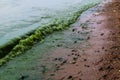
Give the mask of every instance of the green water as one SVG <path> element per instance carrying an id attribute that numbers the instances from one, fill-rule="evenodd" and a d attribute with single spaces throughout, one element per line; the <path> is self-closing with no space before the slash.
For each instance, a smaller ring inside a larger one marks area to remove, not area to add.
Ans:
<path id="1" fill-rule="evenodd" d="M 26 52 L 25 53 L 25 54 L 15 57 L 13 60 L 11 60 L 4 65 L 0 68 L 0 80 L 19 80 L 22 75 L 26 76 L 28 77 L 24 80 L 44 80 L 42 76 L 42 67 L 41 69 L 40 65 L 47 64 L 52 64 L 50 63 L 44 62 L 44 53 L 46 53 L 56 48 L 56 45 L 61 41 L 66 41 L 65 43 L 67 44 L 64 44 L 68 46 L 73 44 L 71 43 L 73 42 L 75 38 L 69 37 L 65 37 L 67 36 L 63 33 L 65 32 L 58 31 L 60 32 L 56 32 L 51 35 L 50 35 L 47 37 L 46 37 L 44 42 L 40 43 L 37 44 L 32 47 L 32 49 L 31 49 Z M 98 0 L 93 0 L 95 1 L 90 0 L 91 1 L 90 3 L 89 0 L 88 0 L 88 2 L 87 4 L 91 4 L 92 2 L 92 4 L 97 3 L 100 1 Z M 85 6 L 83 4 L 82 6 L 78 6 L 77 9 L 78 10 L 79 10 L 83 7 Z M 52 42 L 55 41 L 55 43 Z M 65 45 L 64 47 L 66 47 Z M 56 41 L 57 40 L 59 41 Z M 52 65 L 51 66 L 52 68 Z"/>

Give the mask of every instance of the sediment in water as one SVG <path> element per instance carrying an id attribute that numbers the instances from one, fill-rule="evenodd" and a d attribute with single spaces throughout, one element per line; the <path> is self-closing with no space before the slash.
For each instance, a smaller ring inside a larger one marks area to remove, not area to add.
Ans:
<path id="1" fill-rule="evenodd" d="M 15 58 L 14 57 L 19 55 L 23 53 L 27 50 L 31 48 L 32 48 L 32 47 L 35 43 L 42 42 L 46 36 L 56 31 L 63 30 L 68 28 L 70 24 L 74 23 L 80 15 L 80 14 L 91 7 L 95 6 L 99 1 L 100 2 L 99 0 L 98 2 L 89 4 L 83 6 L 80 10 L 76 12 L 69 18 L 61 18 L 63 19 L 59 18 L 61 19 L 56 18 L 52 20 L 54 21 L 50 21 L 52 22 L 44 25 L 43 25 L 39 28 L 35 30 L 30 32 L 24 36 L 22 36 L 18 38 L 14 39 L 10 42 L 0 47 L 0 66 L 4 64 L 11 59 Z"/>

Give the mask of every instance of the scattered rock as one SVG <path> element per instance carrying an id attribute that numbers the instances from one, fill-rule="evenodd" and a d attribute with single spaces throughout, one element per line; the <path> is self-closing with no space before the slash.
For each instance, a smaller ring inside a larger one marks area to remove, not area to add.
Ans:
<path id="1" fill-rule="evenodd" d="M 68 62 L 67 61 L 67 60 L 65 60 L 60 64 L 63 65 Z"/>
<path id="2" fill-rule="evenodd" d="M 75 61 L 79 58 L 76 57 L 74 57 L 73 60 Z"/>
<path id="3" fill-rule="evenodd" d="M 109 50 L 105 49 L 105 53 L 106 52 Z"/>
<path id="4" fill-rule="evenodd" d="M 78 29 L 75 28 L 71 30 L 73 31 L 71 32 L 74 32 Z"/>
<path id="5" fill-rule="evenodd" d="M 74 41 L 74 43 L 77 43 L 77 41 Z"/>
<path id="6" fill-rule="evenodd" d="M 51 76 L 55 76 L 55 74 L 53 73 L 51 74 L 49 75 Z"/>
<path id="7" fill-rule="evenodd" d="M 88 36 L 87 39 L 88 40 L 91 38 Z"/>
<path id="8" fill-rule="evenodd" d="M 77 62 L 75 61 L 70 61 L 70 64 L 75 64 Z"/>
<path id="9" fill-rule="evenodd" d="M 42 73 L 45 73 L 47 69 L 45 65 L 41 65 L 42 71 Z"/>
<path id="10" fill-rule="evenodd" d="M 58 47 L 64 46 L 61 44 L 57 44 L 57 48 Z"/>
<path id="11" fill-rule="evenodd" d="M 77 52 L 77 50 L 73 49 L 72 52 Z"/>
<path id="12" fill-rule="evenodd" d="M 61 58 L 54 58 L 54 61 L 60 61 L 60 62 L 64 61 L 64 58 L 60 57 Z"/>
<path id="13" fill-rule="evenodd" d="M 83 65 L 86 67 L 91 67 L 88 65 Z"/>
<path id="14" fill-rule="evenodd" d="M 72 79 L 74 77 L 70 75 L 70 77 L 69 75 L 67 79 Z"/>
<path id="15" fill-rule="evenodd" d="M 105 34 L 103 33 L 99 34 L 102 36 Z"/>
<path id="16" fill-rule="evenodd" d="M 107 70 L 109 71 L 115 68 L 111 67 L 113 66 L 108 65 L 107 66 L 101 67 L 100 66 L 99 71 L 102 71 Z"/>
<path id="17" fill-rule="evenodd" d="M 100 66 L 99 71 L 103 71 L 104 70 L 102 66 L 101 68 Z"/>
<path id="18" fill-rule="evenodd" d="M 18 79 L 20 80 L 24 80 L 29 77 L 28 75 L 24 75 L 23 77 L 23 75 Z"/>
<path id="19" fill-rule="evenodd" d="M 84 61 L 87 61 L 87 59 L 84 59 Z"/>
<path id="20" fill-rule="evenodd" d="M 107 75 L 104 75 L 102 76 L 104 80 L 105 79 L 107 78 Z"/>
<path id="21" fill-rule="evenodd" d="M 112 66 L 109 65 L 105 66 L 106 71 L 107 70 L 111 70 L 114 69 Z"/>
<path id="22" fill-rule="evenodd" d="M 79 33 L 80 33 L 80 31 L 76 32 Z"/>
<path id="23" fill-rule="evenodd" d="M 101 51 L 99 50 L 95 50 L 95 52 L 99 53 Z"/>
<path id="24" fill-rule="evenodd" d="M 102 49 L 105 49 L 103 46 Z"/>
<path id="25" fill-rule="evenodd" d="M 54 58 L 54 61 L 58 60 L 58 58 Z"/>

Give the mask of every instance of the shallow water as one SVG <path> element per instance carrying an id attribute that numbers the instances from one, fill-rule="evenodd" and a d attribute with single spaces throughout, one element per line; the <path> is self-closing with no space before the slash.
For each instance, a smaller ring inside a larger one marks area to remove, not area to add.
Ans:
<path id="1" fill-rule="evenodd" d="M 15 58 L 7 63 L 6 65 L 1 67 L 0 70 L 0 80 L 18 80 L 21 76 L 22 75 L 26 75 L 24 76 L 28 75 L 30 79 L 28 80 L 46 80 L 44 79 L 40 79 L 43 77 L 40 75 L 42 71 L 41 67 L 39 67 L 38 62 L 39 64 L 41 63 L 42 65 L 42 58 L 44 53 L 49 52 L 51 52 L 49 51 L 55 47 L 58 43 L 59 42 L 60 41 L 64 43 L 63 40 L 67 39 L 66 40 L 67 45 L 72 45 L 69 43 L 71 43 L 75 40 L 74 38 L 77 36 L 71 37 L 70 35 L 70 37 L 66 37 L 66 35 L 65 35 L 61 32 L 57 32 L 53 34 L 49 36 L 48 36 L 42 44 L 40 43 L 36 44 L 32 49 L 28 50 L 25 54 Z M 52 4 L 54 3 L 48 3 L 46 4 L 51 4 L 51 7 L 46 8 L 46 10 L 44 7 L 43 11 L 49 12 L 47 13 L 46 14 L 50 13 L 49 14 L 50 17 L 46 16 L 48 17 L 44 16 L 47 17 L 42 19 L 44 19 L 43 22 L 47 20 L 48 20 L 48 23 L 52 18 L 57 17 L 62 17 L 62 18 L 66 16 L 68 17 L 68 16 L 72 17 L 70 15 L 66 15 L 72 12 L 80 10 L 81 5 L 80 6 L 79 3 L 82 4 L 81 0 L 76 0 L 76 2 L 73 0 L 69 0 L 71 1 L 67 0 L 63 1 L 63 0 L 62 1 L 56 0 L 50 0 L 54 2 L 55 1 L 59 1 L 57 5 L 57 2 L 55 2 L 57 6 L 59 3 L 61 6 L 54 7 L 52 8 L 53 5 Z M 18 31 L 19 31 L 19 34 L 22 34 L 24 29 L 25 32 L 28 32 L 25 30 L 31 30 L 31 28 L 39 27 L 40 23 L 41 22 L 39 19 L 38 23 L 33 23 L 33 25 L 27 26 L 22 26 L 17 28 L 18 30 L 17 30 L 13 31 L 13 33 L 14 35 L 15 33 L 15 31 L 17 32 L 17 37 L 18 35 Z M 101 0 L 85 0 L 83 1 L 88 1 L 87 5 L 88 4 L 93 3 L 97 3 L 94 1 L 98 1 L 98 2 Z M 58 42 L 55 43 L 57 44 L 53 44 L 54 39 L 55 40 L 58 41 Z M 49 63 L 45 63 L 51 65 L 50 61 Z M 38 19 L 38 17 L 33 18 L 36 19 Z M 26 20 L 29 20 L 29 18 L 26 18 Z M 29 0 L 29 1 L 33 1 L 31 0 Z M 78 38 L 80 36 L 79 34 Z M 15 0 L 18 1 L 19 1 L 19 0 Z M 43 0 L 46 1 L 48 0 Z M 28 14 L 30 13 L 25 13 Z M 12 32 L 11 30 L 11 32 L 8 33 L 10 33 Z M 6 0 L 2 0 L 4 1 Z M 25 0 L 26 2 L 27 0 Z M 37 0 L 35 0 L 37 1 L 39 1 Z M 79 6 L 78 8 L 78 4 Z M 66 10 L 67 8 L 67 12 Z M 16 27 L 17 27 L 16 25 L 15 29 Z M 69 38 L 73 38 L 71 39 Z M 21 0 L 22 1 L 24 0 Z M 42 0 L 39 0 L 40 1 Z M 69 4 L 66 4 L 67 3 Z M 66 44 L 65 45 L 66 47 Z"/>
<path id="2" fill-rule="evenodd" d="M 25 34 L 27 32 L 37 28 L 38 27 L 44 23 L 47 23 L 52 19 L 57 16 L 60 16 L 65 10 L 71 6 L 72 6 L 81 2 L 83 0 L 0 0 L 0 45 L 5 43 L 11 39 L 12 39 L 21 35 Z"/>

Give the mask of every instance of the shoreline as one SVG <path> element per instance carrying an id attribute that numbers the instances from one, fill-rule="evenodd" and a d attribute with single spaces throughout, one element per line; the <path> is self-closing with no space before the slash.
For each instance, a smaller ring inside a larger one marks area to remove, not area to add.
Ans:
<path id="1" fill-rule="evenodd" d="M 80 18 L 80 20 L 78 20 L 78 23 L 88 23 L 87 27 L 85 30 L 84 27 L 81 31 L 81 25 L 79 26 L 74 25 L 75 32 L 72 32 L 72 29 L 70 33 L 73 34 L 73 33 L 77 35 L 78 33 L 79 32 L 87 30 L 90 31 L 88 38 L 84 40 L 85 42 L 81 43 L 83 44 L 77 42 L 78 41 L 77 39 L 76 43 L 72 45 L 71 44 L 72 48 L 66 47 L 68 48 L 61 47 L 57 48 L 53 51 L 46 53 L 51 55 L 45 55 L 47 56 L 46 61 L 48 61 L 55 65 L 53 65 L 53 69 L 50 68 L 50 70 L 46 71 L 43 75 L 45 79 L 46 80 L 89 80 L 118 80 L 120 79 L 119 74 L 120 76 L 120 63 L 119 44 L 120 46 L 119 39 L 119 33 L 120 29 L 119 24 L 119 1 L 116 1 L 116 2 L 108 0 L 109 1 L 105 1 L 99 5 L 91 9 L 90 9 L 83 13 L 83 17 Z M 49 68 L 50 67 L 46 65 L 45 67 Z M 95 11 L 92 13 L 90 12 Z M 115 11 L 114 12 L 114 13 L 111 12 Z M 114 21 L 115 19 L 115 23 Z"/>
<path id="2" fill-rule="evenodd" d="M 22 80 L 20 79 L 29 80 L 112 80 L 119 80 L 120 78 L 119 76 L 120 72 L 120 63 L 119 44 L 120 46 L 119 39 L 120 30 L 119 23 L 119 12 L 119 1 L 113 2 L 109 0 L 106 0 L 109 2 L 104 2 L 94 7 L 89 9 L 81 14 L 81 15 L 74 24 L 71 25 L 70 28 L 62 31 L 57 31 L 52 34 L 47 36 L 44 40 L 44 42 L 36 44 L 29 50 L 23 55 L 16 57 L 1 67 L 0 74 L 0 79 L 3 80 Z"/>
<path id="3" fill-rule="evenodd" d="M 74 23 L 79 15 L 86 10 L 93 6 L 97 4 L 98 3 L 94 3 L 92 4 L 88 4 L 83 6 L 85 7 L 81 8 L 81 10 L 75 13 L 74 14 L 71 18 L 66 20 L 67 19 L 59 21 L 58 19 L 58 22 L 56 18 L 55 20 L 54 18 L 53 23 L 50 23 L 46 25 L 44 25 L 40 28 L 34 31 L 35 32 L 30 32 L 30 36 L 28 33 L 27 38 L 23 36 L 22 39 L 20 38 L 13 40 L 13 42 L 8 43 L 2 46 L 1 45 L 0 52 L 2 53 L 0 53 L 2 56 L 6 56 L 4 58 L 0 59 L 0 65 L 2 65 L 14 57 L 23 53 L 27 50 L 31 48 L 35 43 L 42 41 L 45 37 L 46 36 L 49 34 L 50 34 L 54 31 L 58 31 L 64 29 L 64 28 L 68 28 L 70 24 Z M 8 52 L 6 52 L 7 47 L 9 49 Z M 8 47 L 9 45 L 9 48 Z"/>

